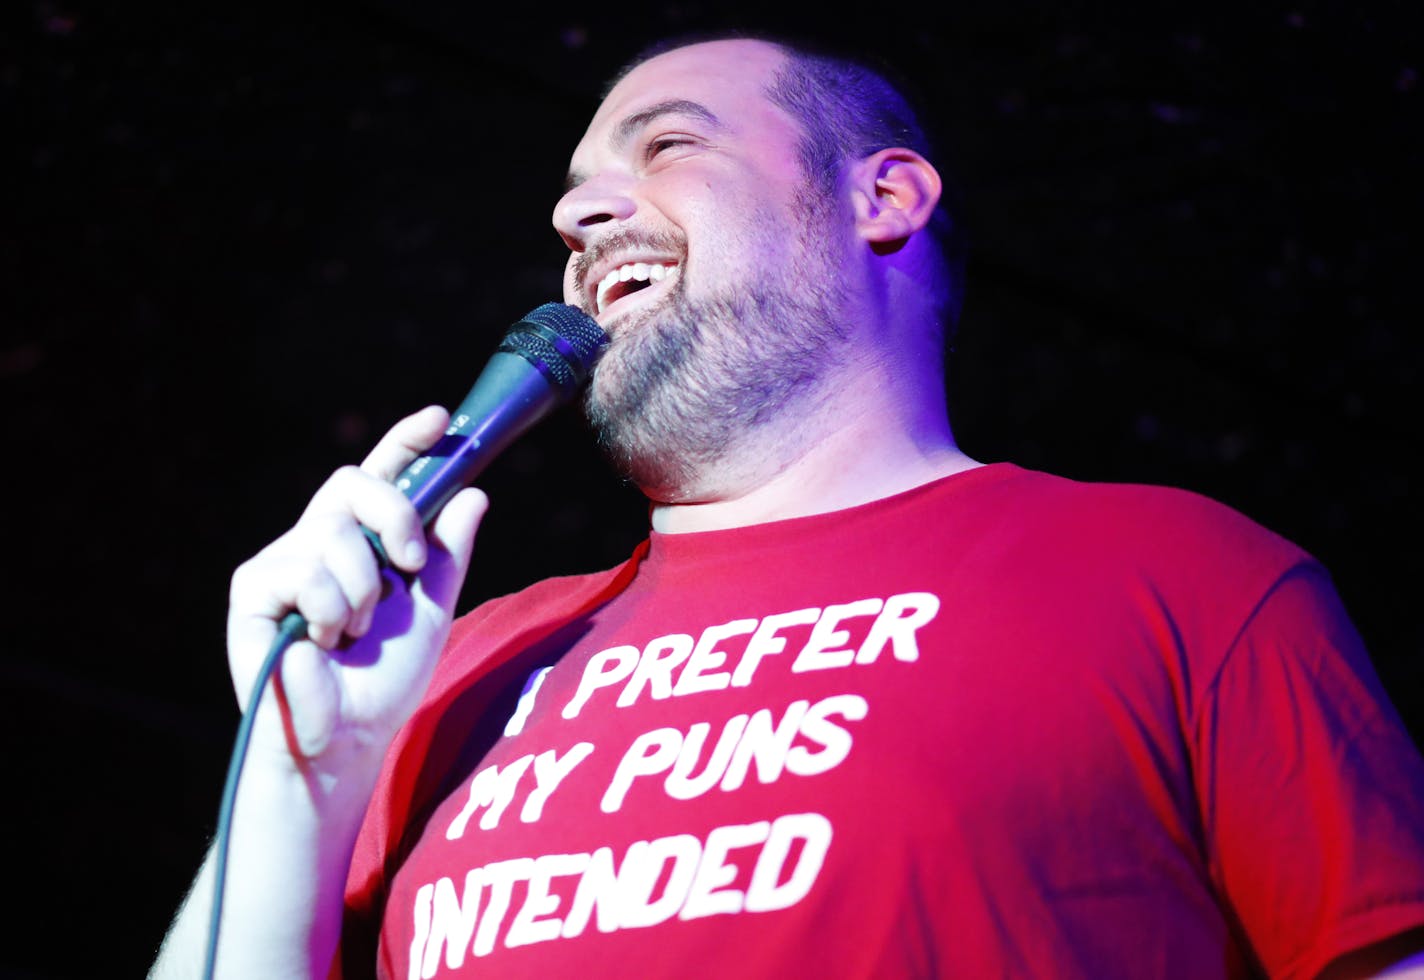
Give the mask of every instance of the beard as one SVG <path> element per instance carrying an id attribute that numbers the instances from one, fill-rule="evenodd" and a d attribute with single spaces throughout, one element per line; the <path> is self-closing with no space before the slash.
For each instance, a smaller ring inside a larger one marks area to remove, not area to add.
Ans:
<path id="1" fill-rule="evenodd" d="M 845 334 L 841 321 L 844 306 L 837 257 L 827 254 L 834 240 L 831 214 L 807 189 L 793 208 L 795 243 L 791 261 L 766 267 L 751 280 L 693 299 L 686 285 L 696 271 L 683 266 L 666 299 L 622 322 L 596 368 L 585 398 L 585 413 L 614 466 L 653 499 L 670 503 L 695 498 L 717 483 L 718 470 L 795 405 L 815 399 L 821 381 L 841 356 Z M 746 245 L 755 254 L 777 254 L 757 247 L 775 243 L 782 228 L 759 228 Z"/>

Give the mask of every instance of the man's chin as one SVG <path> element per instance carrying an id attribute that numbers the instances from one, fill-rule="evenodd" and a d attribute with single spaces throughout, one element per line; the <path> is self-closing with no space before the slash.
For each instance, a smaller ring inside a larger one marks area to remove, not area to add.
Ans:
<path id="1" fill-rule="evenodd" d="M 667 378 L 649 377 L 646 372 L 615 357 L 610 364 L 605 354 L 587 390 L 583 402 L 584 414 L 610 464 L 626 479 L 636 485 L 654 501 L 670 501 L 681 497 L 696 467 L 687 457 L 689 440 L 695 440 L 697 432 L 688 430 L 685 421 L 668 417 L 667 392 L 661 389 Z"/>

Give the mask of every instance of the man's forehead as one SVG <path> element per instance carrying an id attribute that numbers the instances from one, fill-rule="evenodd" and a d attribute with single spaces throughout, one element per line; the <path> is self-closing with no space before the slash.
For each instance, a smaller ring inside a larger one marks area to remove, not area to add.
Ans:
<path id="1" fill-rule="evenodd" d="M 748 86 L 763 85 L 785 58 L 784 52 L 773 44 L 758 40 L 737 39 L 702 42 L 678 47 L 649 58 L 632 68 L 614 87 L 610 94 L 610 100 L 624 90 L 675 78 L 747 82 Z"/>

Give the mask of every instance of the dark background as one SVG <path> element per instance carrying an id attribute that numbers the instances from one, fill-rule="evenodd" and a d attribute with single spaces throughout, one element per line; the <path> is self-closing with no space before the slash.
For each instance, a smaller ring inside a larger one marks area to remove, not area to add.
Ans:
<path id="1" fill-rule="evenodd" d="M 137 976 L 144 970 L 211 832 L 236 717 L 221 649 L 229 571 L 287 526 L 328 470 L 359 457 L 394 419 L 430 401 L 457 402 L 509 322 L 558 294 L 563 248 L 546 221 L 603 77 L 651 37 L 728 23 L 805 28 L 808 16 L 728 3 L 539 6 L 516 18 L 454 3 L 163 4 L 14 3 L 1 20 L 0 367 L 5 425 L 4 818 L 11 909 L 0 977 Z M 1305 546 L 1329 566 L 1415 738 L 1424 730 L 1413 464 L 1421 445 L 1410 408 L 1421 348 L 1418 304 L 1421 22 L 1417 3 L 1025 4 L 847 6 L 828 35 L 892 56 L 921 82 L 948 137 L 943 163 L 961 185 L 974 249 L 963 329 L 951 365 L 953 416 L 966 451 L 1083 478 L 1169 483 L 1211 494 Z M 464 605 L 551 574 L 603 567 L 622 559 L 643 533 L 645 505 L 603 467 L 573 412 L 562 412 L 502 458 L 483 480 L 494 502 Z"/>

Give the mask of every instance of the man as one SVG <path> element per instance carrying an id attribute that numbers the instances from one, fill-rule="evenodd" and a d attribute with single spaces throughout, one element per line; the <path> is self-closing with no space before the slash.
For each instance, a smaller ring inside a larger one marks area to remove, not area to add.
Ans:
<path id="1" fill-rule="evenodd" d="M 613 337 L 587 396 L 602 441 L 653 501 L 651 542 L 613 573 L 547 582 L 450 623 L 485 498 L 468 489 L 446 507 L 427 534 L 389 479 L 440 434 L 446 416 L 432 408 L 397 425 L 360 468 L 334 474 L 292 530 L 235 573 L 229 655 L 244 698 L 283 613 L 301 610 L 315 642 L 294 645 L 262 702 L 236 808 L 219 975 L 273 977 L 379 973 L 383 976 L 1077 976 L 1368 975 L 1388 967 L 1423 970 L 1424 920 L 1424 766 L 1385 698 L 1322 570 L 1298 549 L 1214 503 L 1175 490 L 1080 485 L 961 454 L 947 422 L 938 348 L 957 285 L 936 223 L 941 180 L 907 124 L 864 137 L 903 108 L 881 80 L 749 39 L 684 45 L 639 63 L 613 86 L 577 148 L 554 224 L 571 249 L 564 297 L 593 313 Z M 212 867 L 204 868 L 154 973 L 190 976 L 203 941 Z M 412 587 L 382 581 L 359 526 L 375 531 Z"/>

